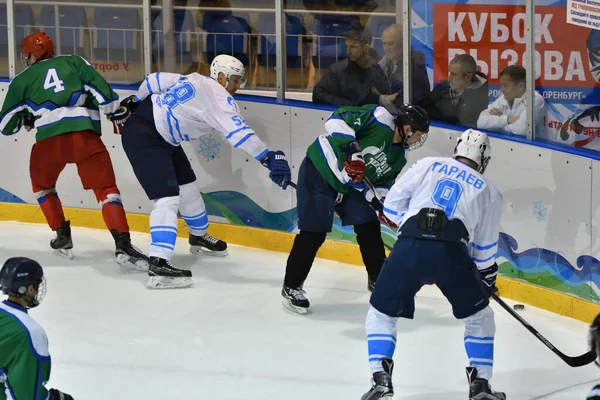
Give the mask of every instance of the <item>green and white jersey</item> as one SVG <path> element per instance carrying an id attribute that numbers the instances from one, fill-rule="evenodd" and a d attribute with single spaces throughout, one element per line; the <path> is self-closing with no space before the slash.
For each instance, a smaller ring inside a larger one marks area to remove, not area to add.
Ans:
<path id="1" fill-rule="evenodd" d="M 5 136 L 17 133 L 21 127 L 21 117 L 29 113 L 35 116 L 36 137 L 37 141 L 65 133 L 87 130 L 92 130 L 99 135 L 101 134 L 99 106 L 103 106 L 104 114 L 113 113 L 119 106 L 118 96 L 94 67 L 78 55 L 69 56 L 58 56 L 38 62 L 30 66 L 14 78 L 10 84 L 0 115 L 0 130 Z"/>
<path id="2" fill-rule="evenodd" d="M 365 175 L 374 186 L 390 188 L 406 163 L 405 151 L 402 145 L 393 143 L 395 127 L 394 118 L 385 108 L 375 105 L 368 105 L 360 107 L 343 107 L 336 110 L 327 120 L 325 126 L 327 134 L 322 135 L 309 147 L 307 152 L 308 156 L 317 169 L 334 190 L 343 194 L 348 194 L 355 190 L 364 190 L 364 184 L 354 185 L 344 169 L 343 164 L 346 159 L 343 149 L 347 147 L 351 142 L 356 141 L 360 144 L 366 166 Z"/>
<path id="3" fill-rule="evenodd" d="M 49 353 L 47 336 L 42 327 L 29 316 L 26 309 L 12 302 L 6 301 L 0 303 L 0 400 L 45 400 L 49 397 L 45 385 L 50 378 L 51 366 L 51 359 Z"/>

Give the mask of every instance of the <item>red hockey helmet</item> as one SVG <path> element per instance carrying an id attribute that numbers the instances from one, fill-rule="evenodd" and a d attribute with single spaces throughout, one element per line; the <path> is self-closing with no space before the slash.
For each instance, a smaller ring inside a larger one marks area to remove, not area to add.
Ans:
<path id="1" fill-rule="evenodd" d="M 21 48 L 23 59 L 26 65 L 30 65 L 30 58 L 32 54 L 36 59 L 33 63 L 52 57 L 54 54 L 54 45 L 52 39 L 44 32 L 35 32 L 22 39 Z"/>

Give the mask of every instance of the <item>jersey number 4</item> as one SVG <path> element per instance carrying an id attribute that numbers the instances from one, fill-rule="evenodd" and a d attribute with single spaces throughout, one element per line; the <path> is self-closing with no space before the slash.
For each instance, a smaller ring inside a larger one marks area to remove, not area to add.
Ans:
<path id="1" fill-rule="evenodd" d="M 64 81 L 60 80 L 58 76 L 57 72 L 55 68 L 50 68 L 47 72 L 44 82 L 44 90 L 54 89 L 54 93 L 58 93 L 64 91 L 65 89 L 64 85 Z"/>
<path id="2" fill-rule="evenodd" d="M 451 179 L 443 179 L 438 182 L 431 197 L 432 202 L 436 205 L 442 208 L 443 211 L 450 217 L 454 215 L 458 202 L 463 192 L 463 186 L 458 182 Z"/>

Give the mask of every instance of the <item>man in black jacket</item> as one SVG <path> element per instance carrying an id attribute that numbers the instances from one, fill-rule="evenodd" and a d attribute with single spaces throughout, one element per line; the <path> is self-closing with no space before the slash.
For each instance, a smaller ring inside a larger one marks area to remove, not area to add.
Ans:
<path id="1" fill-rule="evenodd" d="M 403 46 L 402 25 L 398 24 L 394 24 L 387 27 L 382 34 L 382 40 L 385 56 L 378 63 L 388 80 L 388 93 L 397 93 L 401 98 L 403 95 Z M 415 103 L 426 96 L 431 91 L 429 79 L 427 73 L 424 53 L 417 51 L 412 51 L 411 90 L 411 95 L 412 103 Z M 379 103 L 387 108 L 392 114 L 398 111 L 390 108 L 394 105 L 389 106 L 386 104 Z"/>
<path id="2" fill-rule="evenodd" d="M 313 89 L 313 102 L 338 106 L 361 106 L 369 104 L 382 104 L 380 97 L 388 94 L 388 89 L 386 76 L 377 66 L 369 53 L 372 36 L 368 27 L 356 26 L 345 35 L 348 58 L 334 63 Z M 395 94 L 389 97 L 389 102 L 393 102 Z"/>
<path id="3" fill-rule="evenodd" d="M 478 71 L 475 59 L 466 53 L 454 57 L 448 67 L 449 77 L 434 88 L 434 90 L 421 100 L 417 104 L 425 109 L 431 119 L 468 127 L 477 127 L 477 121 L 481 112 L 486 109 L 489 103 L 489 89 L 486 75 Z"/>

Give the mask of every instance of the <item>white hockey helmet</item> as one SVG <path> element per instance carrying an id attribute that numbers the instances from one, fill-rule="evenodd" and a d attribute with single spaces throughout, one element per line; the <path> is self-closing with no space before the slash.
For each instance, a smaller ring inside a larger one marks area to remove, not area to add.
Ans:
<path id="1" fill-rule="evenodd" d="M 475 162 L 478 166 L 477 171 L 483 174 L 491 158 L 491 146 L 489 138 L 484 132 L 472 129 L 464 131 L 458 139 L 454 152 L 453 158 L 460 157 L 466 158 Z"/>
<path id="2" fill-rule="evenodd" d="M 210 77 L 216 80 L 221 72 L 225 75 L 228 84 L 231 76 L 241 76 L 240 88 L 244 87 L 246 83 L 245 72 L 245 68 L 242 62 L 236 58 L 232 56 L 224 54 L 220 54 L 215 57 L 212 62 L 210 68 Z"/>

